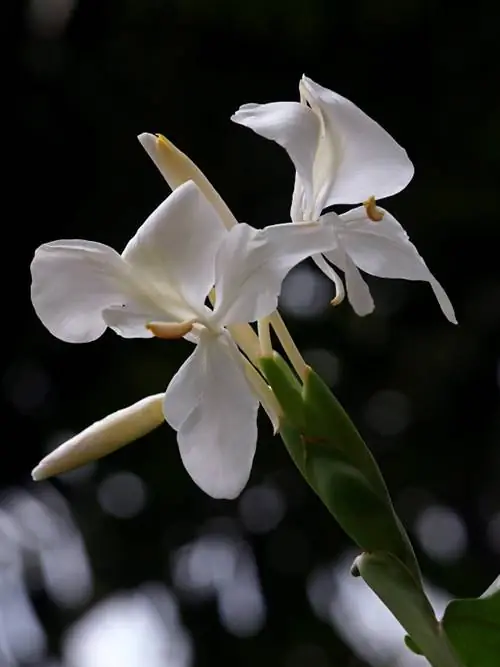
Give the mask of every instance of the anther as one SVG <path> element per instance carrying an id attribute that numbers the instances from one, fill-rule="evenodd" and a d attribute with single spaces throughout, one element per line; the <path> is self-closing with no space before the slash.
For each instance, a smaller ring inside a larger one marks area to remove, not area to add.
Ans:
<path id="1" fill-rule="evenodd" d="M 145 327 L 156 337 L 163 339 L 170 340 L 179 339 L 183 337 L 192 330 L 194 323 L 193 321 L 186 321 L 181 323 L 149 322 Z"/>
<path id="2" fill-rule="evenodd" d="M 372 196 L 367 200 L 363 204 L 365 208 L 367 216 L 370 220 L 374 222 L 378 222 L 382 220 L 384 216 L 384 212 L 376 206 L 376 200 L 374 196 Z"/>

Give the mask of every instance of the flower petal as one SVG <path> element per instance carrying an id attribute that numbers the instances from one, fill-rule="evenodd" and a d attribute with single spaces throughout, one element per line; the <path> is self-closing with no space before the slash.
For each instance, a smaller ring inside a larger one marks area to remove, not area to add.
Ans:
<path id="1" fill-rule="evenodd" d="M 359 204 L 373 196 L 380 199 L 394 194 L 405 188 L 414 175 L 414 168 L 406 152 L 383 128 L 347 99 L 304 76 L 301 80 L 300 87 L 301 93 L 313 109 L 318 109 L 322 116 L 325 128 L 325 135 L 321 141 L 330 143 L 330 150 L 336 152 L 335 167 L 335 178 L 331 183 L 330 191 L 323 204 L 325 207 L 337 204 Z M 331 162 L 327 159 L 326 165 L 330 169 Z M 321 164 L 317 167 L 321 172 Z"/>
<path id="2" fill-rule="evenodd" d="M 39 481 L 70 470 L 102 457 L 135 440 L 150 432 L 164 421 L 162 410 L 163 393 L 147 397 L 126 408 L 119 410 L 96 422 L 58 447 L 44 458 L 32 472 L 33 479 Z"/>
<path id="3" fill-rule="evenodd" d="M 152 282 L 158 291 L 171 301 L 177 300 L 178 316 L 182 319 L 191 319 L 193 312 L 203 308 L 206 297 L 214 283 L 214 256 L 227 231 L 216 212 L 199 189 L 191 180 L 176 188 L 148 218 L 128 244 L 122 254 L 123 258 L 149 282 Z"/>
<path id="4" fill-rule="evenodd" d="M 187 471 L 200 488 L 214 498 L 234 498 L 242 491 L 249 478 L 257 441 L 257 420 L 258 400 L 250 389 L 232 342 L 226 337 L 213 335 L 207 332 L 201 338 L 197 349 L 175 377 L 167 389 L 164 406 L 165 418 L 177 429 L 180 454 Z M 186 401 L 189 407 L 182 410 L 182 405 Z M 188 417 L 179 425 L 182 415 Z"/>
<path id="5" fill-rule="evenodd" d="M 165 393 L 163 408 L 165 419 L 171 427 L 178 431 L 202 399 L 205 356 L 205 349 L 203 345 L 197 344 L 195 349 L 172 378 Z"/>
<path id="6" fill-rule="evenodd" d="M 384 215 L 380 221 L 374 222 L 367 217 L 364 207 L 358 207 L 340 216 L 342 223 L 338 231 L 339 236 L 346 251 L 358 267 L 364 271 L 378 277 L 418 280 L 429 282 L 444 314 L 450 322 L 457 323 L 453 307 L 448 297 L 442 287 L 434 277 L 401 225 L 392 215 L 383 209 L 379 209 Z"/>
<path id="7" fill-rule="evenodd" d="M 357 315 L 362 316 L 370 314 L 374 309 L 374 303 L 368 286 L 352 259 L 346 254 L 344 261 L 345 263 L 345 274 L 348 299 Z"/>
<path id="8" fill-rule="evenodd" d="M 347 297 L 356 314 L 360 316 L 365 316 L 374 311 L 374 303 L 369 288 L 357 267 L 342 245 L 340 245 L 332 251 L 325 253 L 325 257 L 335 265 L 345 272 L 345 276 Z"/>
<path id="9" fill-rule="evenodd" d="M 224 201 L 207 178 L 188 156 L 183 153 L 170 141 L 163 136 L 143 133 L 137 137 L 140 142 L 171 188 L 173 190 L 187 181 L 192 180 L 199 188 L 218 213 L 225 226 L 229 229 L 238 222 Z"/>
<path id="10" fill-rule="evenodd" d="M 294 195 L 294 209 L 296 213 L 292 219 L 304 220 L 302 215 L 298 219 L 299 211 L 313 208 L 313 167 L 318 144 L 320 129 L 320 123 L 318 118 L 311 109 L 297 102 L 276 102 L 265 104 L 244 104 L 231 118 L 234 122 L 248 127 L 268 139 L 274 140 L 287 151 L 295 166 L 299 179 L 295 186 Z"/>
<path id="11" fill-rule="evenodd" d="M 157 318 L 161 311 L 141 289 L 134 279 L 129 267 L 113 249 L 100 243 L 78 240 L 61 240 L 42 245 L 36 251 L 31 266 L 32 281 L 31 292 L 32 301 L 37 315 L 52 334 L 62 340 L 75 343 L 88 342 L 99 338 L 108 326 L 103 312 L 113 306 L 124 310 L 121 325 L 116 331 L 122 335 L 129 335 L 129 323 L 137 331 L 137 313 L 145 313 L 144 325 L 149 320 Z"/>
<path id="12" fill-rule="evenodd" d="M 333 225 L 317 223 L 289 223 L 270 226 L 262 230 L 257 230 L 243 222 L 229 231 L 216 257 L 216 299 L 214 317 L 221 326 L 255 321 L 270 314 L 276 308 L 282 282 L 288 271 L 305 258 L 330 249 L 337 245 Z"/>

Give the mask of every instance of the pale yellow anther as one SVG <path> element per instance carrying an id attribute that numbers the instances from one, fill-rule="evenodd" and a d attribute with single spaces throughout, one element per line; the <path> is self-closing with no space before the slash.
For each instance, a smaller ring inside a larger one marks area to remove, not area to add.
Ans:
<path id="1" fill-rule="evenodd" d="M 187 321 L 180 323 L 151 322 L 146 325 L 146 327 L 155 337 L 168 340 L 180 339 L 192 330 L 194 325 L 194 321 Z"/>
<path id="2" fill-rule="evenodd" d="M 384 216 L 384 212 L 376 206 L 376 200 L 374 196 L 372 196 L 367 200 L 363 204 L 365 208 L 367 216 L 370 220 L 374 222 L 378 222 L 382 220 Z"/>

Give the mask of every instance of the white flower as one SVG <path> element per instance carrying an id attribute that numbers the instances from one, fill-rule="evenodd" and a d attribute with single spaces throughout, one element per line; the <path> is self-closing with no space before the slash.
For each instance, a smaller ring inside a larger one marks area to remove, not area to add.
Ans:
<path id="1" fill-rule="evenodd" d="M 148 218 L 120 255 L 110 247 L 90 241 L 57 241 L 43 245 L 36 251 L 32 266 L 32 300 L 39 318 L 56 337 L 69 342 L 88 342 L 96 339 L 109 327 L 123 337 L 144 337 L 177 338 L 185 336 L 197 343 L 196 349 L 170 382 L 163 401 L 164 418 L 177 430 L 180 453 L 186 469 L 198 485 L 212 496 L 228 498 L 237 496 L 248 479 L 255 450 L 257 435 L 256 418 L 258 400 L 245 375 L 243 359 L 226 328 L 230 325 L 253 322 L 275 310 L 282 281 L 289 270 L 307 256 L 333 248 L 335 243 L 331 226 L 315 223 L 275 225 L 259 231 L 242 222 L 227 232 L 215 210 L 191 180 L 176 189 Z M 213 311 L 204 304 L 213 286 L 215 293 L 215 305 Z"/>
<path id="2" fill-rule="evenodd" d="M 405 151 L 385 130 L 350 101 L 303 76 L 299 85 L 301 102 L 279 102 L 264 104 L 245 104 L 232 116 L 232 120 L 279 144 L 286 149 L 295 166 L 296 173 L 290 218 L 295 221 L 318 220 L 324 208 L 337 204 L 365 204 L 340 216 L 330 212 L 325 216 L 337 233 L 337 245 L 335 250 L 324 254 L 327 260 L 345 272 L 348 297 L 355 311 L 361 316 L 372 312 L 374 305 L 369 289 L 358 269 L 376 276 L 429 282 L 446 317 L 456 324 L 453 308 L 443 289 L 433 276 L 400 224 L 386 211 L 376 207 L 375 200 L 393 195 L 404 189 L 414 175 L 414 168 Z M 322 271 L 336 283 L 339 301 L 343 296 L 343 285 L 333 269 L 320 255 L 313 258 Z"/>

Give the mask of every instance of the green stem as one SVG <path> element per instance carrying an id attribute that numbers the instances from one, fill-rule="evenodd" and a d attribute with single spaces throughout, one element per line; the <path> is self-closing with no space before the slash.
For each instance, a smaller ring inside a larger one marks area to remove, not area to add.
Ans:
<path id="1" fill-rule="evenodd" d="M 421 653 L 433 667 L 465 667 L 455 652 L 434 613 L 431 605 L 420 585 L 415 580 L 408 569 L 395 557 L 388 553 L 364 553 L 355 560 L 352 573 L 359 574 L 401 624 Z"/>

